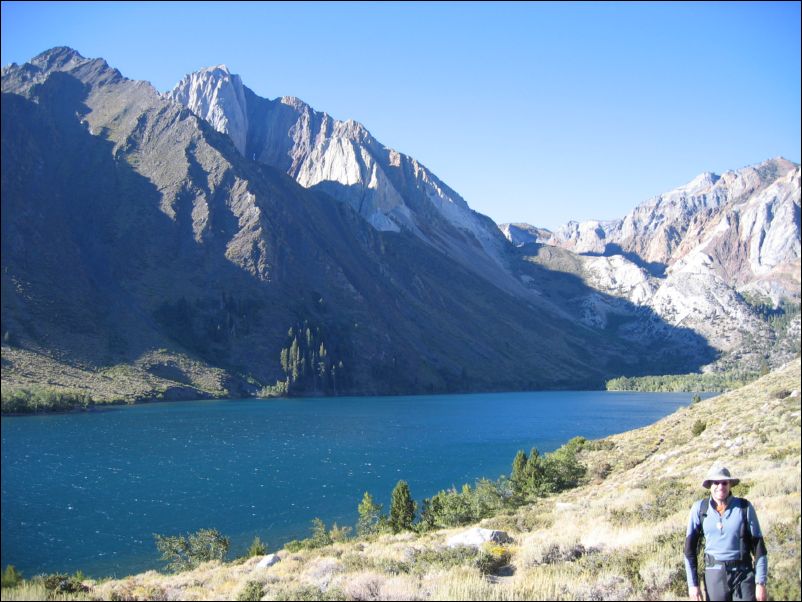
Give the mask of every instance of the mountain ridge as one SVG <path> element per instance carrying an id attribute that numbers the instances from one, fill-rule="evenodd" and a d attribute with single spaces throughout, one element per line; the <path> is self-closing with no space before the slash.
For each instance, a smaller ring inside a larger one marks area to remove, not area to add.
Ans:
<path id="1" fill-rule="evenodd" d="M 511 274 L 501 271 L 474 238 L 438 218 L 426 222 L 428 243 L 410 230 L 388 231 L 375 228 L 356 209 L 315 186 L 304 188 L 281 169 L 243 157 L 231 138 L 145 82 L 126 79 L 103 61 L 58 49 L 38 56 L 37 63 L 3 69 L 3 390 L 47 383 L 56 388 L 72 383 L 103 400 L 182 396 L 251 396 L 274 386 L 295 394 L 330 392 L 368 394 L 565 387 L 601 387 L 605 379 L 623 373 L 646 374 L 663 361 L 687 370 L 713 352 L 698 336 L 683 328 L 666 329 L 657 354 L 632 353 L 649 345 L 575 323 L 556 300 L 540 299 Z M 489 219 L 491 225 L 508 261 L 517 259 Z M 295 344 L 304 349 L 290 364 L 279 360 Z M 683 357 L 673 351 L 679 345 L 694 351 Z M 398 158 L 415 175 L 415 161 Z M 471 257 L 481 258 L 482 267 L 466 265 Z"/>

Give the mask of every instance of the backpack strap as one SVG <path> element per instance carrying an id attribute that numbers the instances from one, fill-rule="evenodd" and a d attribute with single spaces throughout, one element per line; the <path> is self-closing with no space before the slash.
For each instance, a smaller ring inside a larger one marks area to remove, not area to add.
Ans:
<path id="1" fill-rule="evenodd" d="M 742 519 L 739 535 L 740 545 L 740 557 L 741 561 L 746 561 L 751 562 L 752 542 L 752 536 L 748 521 L 748 513 L 749 503 L 746 498 L 736 498 L 735 500 L 741 511 Z"/>
<path id="2" fill-rule="evenodd" d="M 706 496 L 702 501 L 699 508 L 698 515 L 699 525 L 699 529 L 704 536 L 703 522 L 707 515 L 709 508 L 710 502 L 710 498 Z"/>
<path id="3" fill-rule="evenodd" d="M 698 526 L 691 532 L 686 535 L 684 550 L 689 579 L 692 579 L 694 583 L 698 583 L 698 560 L 697 558 L 700 538 L 705 536 L 702 524 L 704 517 L 707 513 L 709 505 L 709 499 L 705 498 L 700 502 L 700 506 L 698 510 Z"/>

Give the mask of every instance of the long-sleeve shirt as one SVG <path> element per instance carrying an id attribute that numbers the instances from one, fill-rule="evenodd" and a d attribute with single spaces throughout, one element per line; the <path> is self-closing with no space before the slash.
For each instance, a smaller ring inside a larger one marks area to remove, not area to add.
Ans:
<path id="1" fill-rule="evenodd" d="M 712 499 L 706 515 L 703 520 L 702 528 L 705 538 L 705 554 L 713 556 L 718 561 L 733 561 L 741 559 L 741 546 L 740 535 L 743 518 L 741 505 L 735 502 L 735 498 L 731 494 L 726 501 L 727 505 L 723 515 L 719 514 Z M 688 586 L 698 586 L 698 575 L 696 555 L 700 533 L 699 512 L 703 500 L 695 502 L 690 512 L 686 533 L 685 564 Z M 759 523 L 753 505 L 747 502 L 747 524 L 752 537 L 747 548 L 755 554 L 755 582 L 759 584 L 765 583 L 767 578 L 767 556 Z"/>

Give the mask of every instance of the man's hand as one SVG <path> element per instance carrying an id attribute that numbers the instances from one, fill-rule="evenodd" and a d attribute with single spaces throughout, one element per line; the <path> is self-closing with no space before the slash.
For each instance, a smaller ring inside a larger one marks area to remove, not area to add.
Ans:
<path id="1" fill-rule="evenodd" d="M 688 590 L 689 592 L 689 596 L 690 600 L 695 601 L 702 601 L 703 599 L 700 587 L 698 586 L 689 586 Z"/>
<path id="2" fill-rule="evenodd" d="M 767 597 L 767 588 L 765 584 L 756 584 L 756 600 L 759 602 L 766 602 L 768 598 Z"/>

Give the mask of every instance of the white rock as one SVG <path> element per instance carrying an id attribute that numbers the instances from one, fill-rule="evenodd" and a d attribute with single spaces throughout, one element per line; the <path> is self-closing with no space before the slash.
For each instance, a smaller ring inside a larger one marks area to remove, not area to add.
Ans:
<path id="1" fill-rule="evenodd" d="M 276 553 L 263 556 L 256 565 L 257 568 L 266 568 L 272 566 L 277 563 L 281 561 L 280 557 Z"/>
<path id="2" fill-rule="evenodd" d="M 479 547 L 485 543 L 491 541 L 498 543 L 505 543 L 510 539 L 506 532 L 502 531 L 478 528 L 473 528 L 450 537 L 446 542 L 447 547 L 466 546 L 470 546 Z"/>

